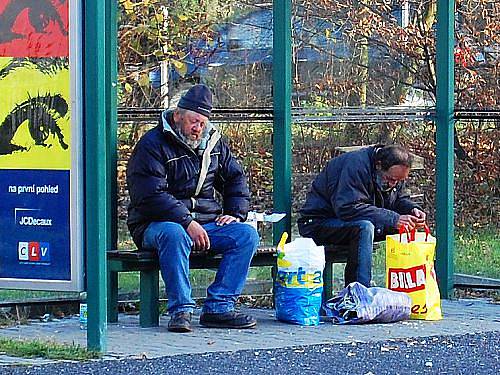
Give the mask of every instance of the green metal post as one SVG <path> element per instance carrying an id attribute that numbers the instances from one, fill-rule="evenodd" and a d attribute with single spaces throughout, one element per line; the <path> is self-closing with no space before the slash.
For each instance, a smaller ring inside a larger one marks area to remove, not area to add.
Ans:
<path id="1" fill-rule="evenodd" d="M 453 183 L 454 163 L 454 25 L 454 0 L 437 0 L 437 20 L 436 63 L 436 125 L 437 131 L 436 142 L 436 215 L 437 253 L 437 274 L 442 298 L 451 298 L 453 291 L 453 282 L 454 226 L 454 213 L 453 209 L 454 197 Z"/>
<path id="2" fill-rule="evenodd" d="M 107 149 L 109 188 L 109 193 L 107 197 L 107 212 L 109 213 L 108 234 L 109 232 L 107 249 L 117 249 L 118 235 L 118 228 L 117 199 L 118 195 L 117 184 L 117 153 L 118 149 L 117 144 L 117 74 L 117 0 L 106 1 L 106 8 L 107 20 L 106 25 L 109 44 L 106 45 L 106 76 L 109 77 L 111 86 L 106 91 L 107 99 L 106 112 L 106 116 L 109 120 L 107 129 L 108 133 Z"/>
<path id="3" fill-rule="evenodd" d="M 274 0 L 273 5 L 273 105 L 274 113 L 273 136 L 273 199 L 275 212 L 286 212 L 286 218 L 273 226 L 274 243 L 278 242 L 282 232 L 286 231 L 291 234 L 291 151 L 292 147 L 291 136 L 291 51 L 292 44 L 291 27 L 291 0 Z"/>
<path id="4" fill-rule="evenodd" d="M 107 149 L 109 118 L 107 116 L 110 85 L 109 69 L 105 68 L 107 60 L 106 55 L 109 50 L 109 30 L 106 26 L 107 12 L 110 8 L 108 2 L 113 0 L 91 1 L 84 2 L 84 109 L 85 135 L 85 168 L 86 180 L 85 184 L 86 230 L 87 299 L 88 311 L 87 345 L 89 349 L 105 352 L 107 342 L 106 295 L 107 274 L 106 269 L 106 247 L 108 243 L 108 224 L 107 197 L 109 193 Z"/>

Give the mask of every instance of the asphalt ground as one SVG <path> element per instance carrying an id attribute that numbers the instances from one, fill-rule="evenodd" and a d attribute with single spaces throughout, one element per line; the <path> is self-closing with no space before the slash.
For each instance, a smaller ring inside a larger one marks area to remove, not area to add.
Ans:
<path id="1" fill-rule="evenodd" d="M 131 359 L 108 361 L 96 361 L 84 363 L 60 363 L 29 367 L 11 367 L 2 369 L 2 374 L 72 374 L 209 374 L 259 374 L 263 373 L 276 374 L 355 374 L 369 375 L 398 374 L 500 374 L 500 331 L 488 333 L 401 339 L 375 342 L 346 344 L 297 346 L 268 350 L 247 350 L 232 352 L 218 352 L 199 354 L 180 355 L 151 359 Z"/>

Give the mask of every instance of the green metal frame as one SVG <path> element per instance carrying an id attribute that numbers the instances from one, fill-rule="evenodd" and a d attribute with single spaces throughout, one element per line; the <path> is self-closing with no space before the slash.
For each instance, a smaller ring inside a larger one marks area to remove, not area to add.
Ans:
<path id="1" fill-rule="evenodd" d="M 116 184 L 115 172 L 116 166 L 116 132 L 116 82 L 116 50 L 116 0 L 84 2 L 84 88 L 85 157 L 85 210 L 86 271 L 88 315 L 87 348 L 105 352 L 107 341 L 106 294 L 107 286 L 106 251 L 114 236 L 110 228 L 116 228 L 116 222 L 111 219 L 113 192 L 112 186 Z"/>
<path id="2" fill-rule="evenodd" d="M 437 257 L 436 268 L 441 295 L 444 298 L 449 298 L 453 295 L 454 253 L 454 211 L 453 207 L 454 199 L 453 181 L 454 167 L 454 41 L 454 9 L 455 5 L 453 0 L 437 0 L 437 16 L 436 67 L 437 86 L 436 95 L 436 187 L 436 217 Z"/>
<path id="3" fill-rule="evenodd" d="M 116 0 L 84 1 L 84 96 L 86 203 L 86 237 L 88 325 L 87 344 L 89 349 L 105 351 L 107 334 L 106 311 L 107 277 L 106 248 L 116 248 L 116 138 L 117 134 L 116 115 L 116 81 L 117 77 L 116 58 Z M 438 0 L 437 57 L 437 98 L 436 109 L 437 131 L 437 202 L 436 213 L 438 243 L 437 268 L 442 296 L 450 297 L 453 286 L 453 107 L 454 100 L 453 43 L 454 1 Z M 274 179 L 274 210 L 287 213 L 286 220 L 274 226 L 275 243 L 283 231 L 291 231 L 292 177 L 291 94 L 292 90 L 291 67 L 291 0 L 275 0 L 273 6 L 274 21 L 273 26 L 273 59 L 274 135 L 273 141 Z"/>
<path id="4" fill-rule="evenodd" d="M 292 147 L 291 126 L 291 94 L 292 90 L 291 67 L 292 56 L 291 51 L 292 44 L 291 25 L 291 0 L 274 0 L 273 5 L 273 106 L 274 113 L 273 136 L 273 199 L 275 211 L 286 213 L 286 218 L 273 226 L 274 243 L 277 244 L 284 230 L 291 234 L 291 205 L 292 201 L 291 194 L 291 167 L 292 163 L 291 156 Z"/>
<path id="5" fill-rule="evenodd" d="M 107 249 L 117 249 L 118 241 L 118 231 L 117 224 L 118 220 L 117 205 L 117 158 L 118 154 L 117 139 L 117 79 L 118 75 L 117 62 L 117 35 L 118 31 L 117 22 L 117 6 L 118 2 L 113 0 L 106 0 L 107 35 L 106 39 L 107 43 L 106 64 L 106 77 L 109 77 L 108 85 L 106 91 L 107 100 L 106 113 L 106 117 L 108 120 L 107 149 L 108 169 L 107 171 L 109 180 L 108 185 L 110 190 L 107 199 L 107 212 L 109 213 L 108 234 L 109 232 Z"/>

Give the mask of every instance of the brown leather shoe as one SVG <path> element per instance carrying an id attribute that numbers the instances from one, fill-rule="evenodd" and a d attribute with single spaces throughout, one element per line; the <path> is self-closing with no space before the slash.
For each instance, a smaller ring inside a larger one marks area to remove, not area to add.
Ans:
<path id="1" fill-rule="evenodd" d="M 200 324 L 206 327 L 215 328 L 229 328 L 238 329 L 251 328 L 257 325 L 257 321 L 253 317 L 242 313 L 238 313 L 234 311 L 230 311 L 223 313 L 202 313 L 200 317 Z"/>
<path id="2" fill-rule="evenodd" d="M 178 312 L 173 315 L 170 320 L 168 324 L 168 331 L 181 333 L 192 332 L 191 319 L 192 314 L 189 312 Z"/>

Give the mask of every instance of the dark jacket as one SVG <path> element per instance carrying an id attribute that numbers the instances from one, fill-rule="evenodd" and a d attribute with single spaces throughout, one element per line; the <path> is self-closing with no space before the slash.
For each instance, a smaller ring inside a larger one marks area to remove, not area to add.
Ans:
<path id="1" fill-rule="evenodd" d="M 403 182 L 398 183 L 392 190 L 386 193 L 382 192 L 376 181 L 376 171 L 374 159 L 374 154 L 379 146 L 371 146 L 355 151 L 346 153 L 329 161 L 327 165 L 314 180 L 303 207 L 300 211 L 299 228 L 304 236 L 304 224 L 311 220 L 333 218 L 338 218 L 345 221 L 368 220 L 375 226 L 376 236 L 385 233 L 393 233 L 397 226 L 400 214 L 408 214 L 418 205 L 411 201 L 407 193 Z"/>
<path id="2" fill-rule="evenodd" d="M 218 129 L 210 124 L 207 125 L 208 134 L 202 143 L 202 150 L 195 151 L 180 139 L 171 126 L 173 119 L 172 111 L 164 111 L 160 120 L 160 124 L 146 133 L 137 144 L 130 158 L 127 169 L 127 182 L 131 200 L 128 210 L 128 227 L 137 246 L 141 247 L 143 234 L 149 223 L 157 221 L 167 221 L 179 223 L 186 229 L 193 219 L 202 224 L 212 221 L 220 214 L 228 214 L 245 221 L 249 205 L 249 191 L 243 170 L 231 153 L 229 147 L 222 138 Z M 200 173 L 203 169 L 203 163 L 207 166 L 206 175 L 199 194 L 195 195 Z M 223 207 L 216 199 L 216 191 L 222 195 Z"/>

